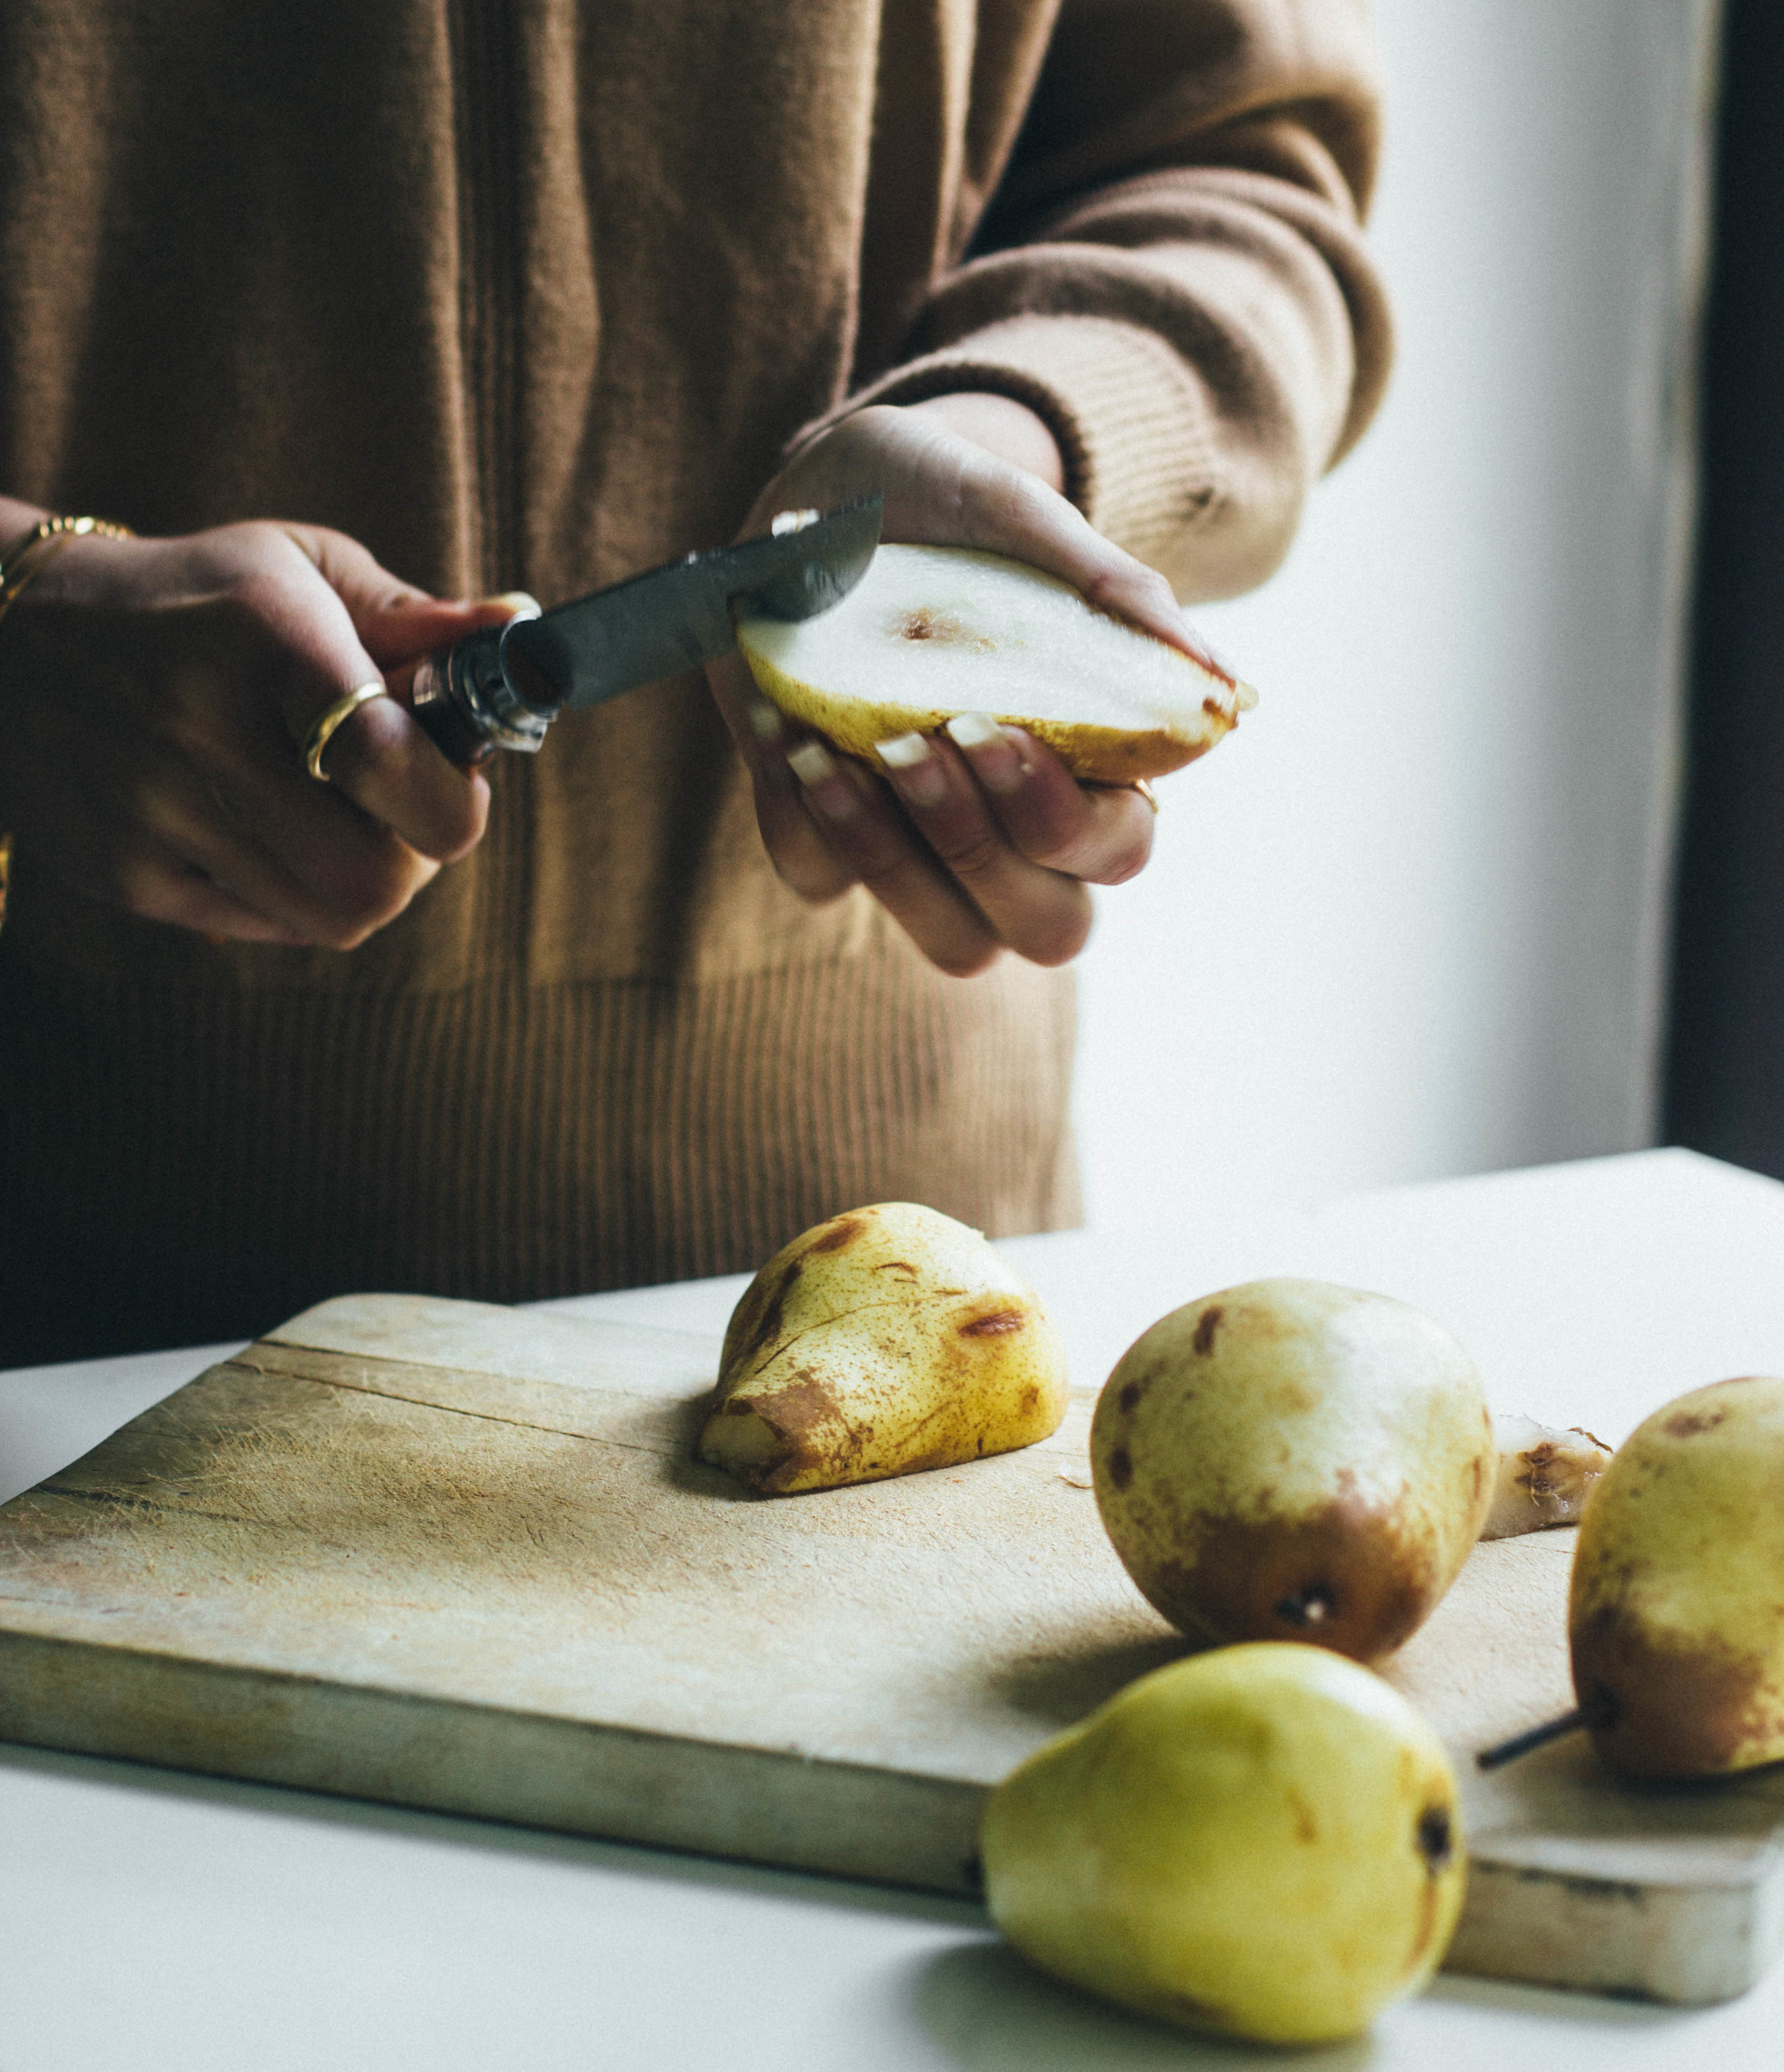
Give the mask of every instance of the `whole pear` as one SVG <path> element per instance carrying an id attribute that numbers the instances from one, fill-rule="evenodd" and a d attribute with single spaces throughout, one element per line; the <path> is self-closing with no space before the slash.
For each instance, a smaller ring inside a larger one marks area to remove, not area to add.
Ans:
<path id="1" fill-rule="evenodd" d="M 981 1851 L 989 1906 L 997 1925 L 1033 1963 L 1116 2004 L 1182 2026 L 1275 2043 L 1313 2044 L 1356 2035 L 1386 2004 L 1418 1988 L 1441 1961 L 1465 1894 L 1465 1853 L 1455 1778 L 1441 1744 L 1404 1700 L 1367 1669 L 1305 1644 L 1266 1642 L 1228 1648 L 1166 1667 L 1139 1680 L 1021 1765 L 991 1794 L 981 1827 Z"/>
<path id="2" fill-rule="evenodd" d="M 1490 1498 L 1498 1453 L 1480 1378 L 1462 1350 L 1437 1325 L 1408 1305 L 1380 1295 L 1308 1280 L 1279 1278 L 1248 1283 L 1203 1297 L 1168 1315 L 1142 1335 L 1118 1363 L 1099 1399 L 1091 1437 L 1094 1485 L 1104 1526 L 1129 1574 L 1152 1605 L 1187 1635 L 1207 1642 L 1300 1638 L 1368 1663 L 1404 1642 L 1442 1597 L 1476 1542 Z"/>
<path id="3" fill-rule="evenodd" d="M 1644 1421 L 1616 1453 L 1586 1502 L 1572 1566 L 1569 1622 L 1573 1677 L 1581 1711 L 1601 1756 L 1625 1773 L 1659 1777 L 1715 1775 L 1784 1759 L 1784 1379 L 1747 1377 L 1721 1381 L 1676 1398 Z"/>
<path id="4" fill-rule="evenodd" d="M 775 1256 L 757 1275 L 730 1320 L 712 1404 L 700 1437 L 700 1456 L 767 1494 L 802 1492 L 954 1465 L 1032 1444 L 1057 1429 L 1068 1402 L 1063 1343 L 1034 1291 L 976 1231 L 927 1207 L 895 1202 L 851 1211 L 808 1230 Z"/>

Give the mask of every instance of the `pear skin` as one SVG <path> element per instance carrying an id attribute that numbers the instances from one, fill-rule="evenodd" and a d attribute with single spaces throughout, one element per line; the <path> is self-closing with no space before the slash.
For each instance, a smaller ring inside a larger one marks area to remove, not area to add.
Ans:
<path id="1" fill-rule="evenodd" d="M 1572 1565 L 1569 1621 L 1573 1676 L 1581 1712 L 1601 1758 L 1625 1774 L 1658 1778 L 1712 1776 L 1784 1760 L 1784 1379 L 1746 1377 L 1719 1382 L 1675 1399 L 1643 1422 L 1618 1449 L 1586 1503 Z"/>
<path id="2" fill-rule="evenodd" d="M 712 1405 L 700 1437 L 700 1456 L 764 1494 L 791 1494 L 865 1482 L 964 1462 L 1033 1444 L 1057 1429 L 1068 1403 L 1063 1343 L 1033 1290 L 976 1231 L 924 1206 L 888 1202 L 850 1211 L 808 1231 L 769 1260 L 746 1291 L 730 1322 Z"/>
<path id="3" fill-rule="evenodd" d="M 1181 1631 L 1202 1642 L 1301 1638 L 1369 1663 L 1397 1649 L 1435 1608 L 1474 1545 L 1491 1496 L 1497 1454 L 1481 1379 L 1463 1350 L 1431 1319 L 1389 1297 L 1309 1280 L 1256 1281 L 1208 1296 L 1161 1319 L 1123 1355 L 1098 1400 L 1090 1447 L 1096 1497 L 1110 1540 L 1141 1593 Z"/>
<path id="4" fill-rule="evenodd" d="M 748 615 L 738 622 L 738 646 L 763 696 L 845 752 L 878 767 L 877 744 L 908 732 L 931 733 L 963 713 L 980 713 L 1022 727 L 1055 750 L 1079 779 L 1120 786 L 1167 773 L 1205 754 L 1227 734 L 1256 698 L 1250 688 L 1097 607 L 1058 578 L 997 555 L 969 549 L 882 545 L 860 583 L 832 609 L 800 623 Z"/>
<path id="5" fill-rule="evenodd" d="M 1428 1980 L 1447 1948 L 1464 1898 L 1465 1857 L 1456 1781 L 1441 1743 L 1404 1699 L 1371 1673 L 1326 1651 L 1295 1643 L 1259 1643 L 1222 1650 L 1153 1671 L 1026 1762 L 991 1794 L 981 1828 L 988 1906 L 999 1928 L 1037 1966 L 1119 2005 L 1181 2027 L 1278 2044 L 1315 2044 L 1358 2035 L 1381 2008 Z"/>

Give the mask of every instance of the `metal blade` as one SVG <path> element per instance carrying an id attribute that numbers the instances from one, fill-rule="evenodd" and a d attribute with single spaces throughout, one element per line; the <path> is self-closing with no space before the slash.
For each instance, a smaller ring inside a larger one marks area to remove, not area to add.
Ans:
<path id="1" fill-rule="evenodd" d="M 660 677 L 692 668 L 729 652 L 736 645 L 732 607 L 739 604 L 788 620 L 811 617 L 838 602 L 865 573 L 878 542 L 882 500 L 878 494 L 773 534 L 688 557 L 509 627 L 501 644 L 501 667 L 516 694 L 537 713 L 589 708 Z"/>

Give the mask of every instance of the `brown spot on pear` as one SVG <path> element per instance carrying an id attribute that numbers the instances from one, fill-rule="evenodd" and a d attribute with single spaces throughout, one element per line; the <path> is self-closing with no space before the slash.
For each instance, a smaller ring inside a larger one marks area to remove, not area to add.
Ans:
<path id="1" fill-rule="evenodd" d="M 1494 1449 L 1480 1378 L 1462 1350 L 1428 1318 L 1384 1296 L 1308 1281 L 1278 1278 L 1221 1291 L 1161 1318 L 1124 1355 L 1098 1401 L 1090 1449 L 1098 1503 L 1112 1544 L 1142 1593 L 1182 1631 L 1205 1643 L 1294 1638 L 1371 1662 L 1398 1648 L 1440 1601 L 1475 1542 L 1488 1500 Z M 1144 1395 L 1130 1398 L 1130 1382 L 1145 1376 Z"/>
<path id="2" fill-rule="evenodd" d="M 975 1231 L 922 1205 L 886 1202 L 849 1212 L 801 1235 L 763 1266 L 733 1314 L 718 1379 L 699 1441 L 700 1456 L 765 1494 L 794 1494 L 955 1465 L 1034 1443 L 1058 1428 L 1067 1401 L 1063 1342 L 1034 1292 Z"/>
<path id="3" fill-rule="evenodd" d="M 1572 1565 L 1568 1626 L 1576 1691 L 1595 1746 L 1605 1762 L 1630 1775 L 1687 1778 L 1737 1771 L 1784 1759 L 1784 1379 L 1748 1376 L 1714 1383 L 1665 1404 L 1625 1441 L 1587 1498 Z"/>

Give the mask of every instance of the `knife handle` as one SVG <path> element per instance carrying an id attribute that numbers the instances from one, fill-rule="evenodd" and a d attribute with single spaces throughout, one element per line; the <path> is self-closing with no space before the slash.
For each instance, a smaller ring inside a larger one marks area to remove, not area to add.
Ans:
<path id="1" fill-rule="evenodd" d="M 502 663 L 501 647 L 510 628 L 538 615 L 524 610 L 501 627 L 481 629 L 448 649 L 426 658 L 416 671 L 409 699 L 413 716 L 450 760 L 467 771 L 486 761 L 500 748 L 528 753 L 538 751 L 554 713 L 536 711 L 520 699 L 508 680 Z"/>

